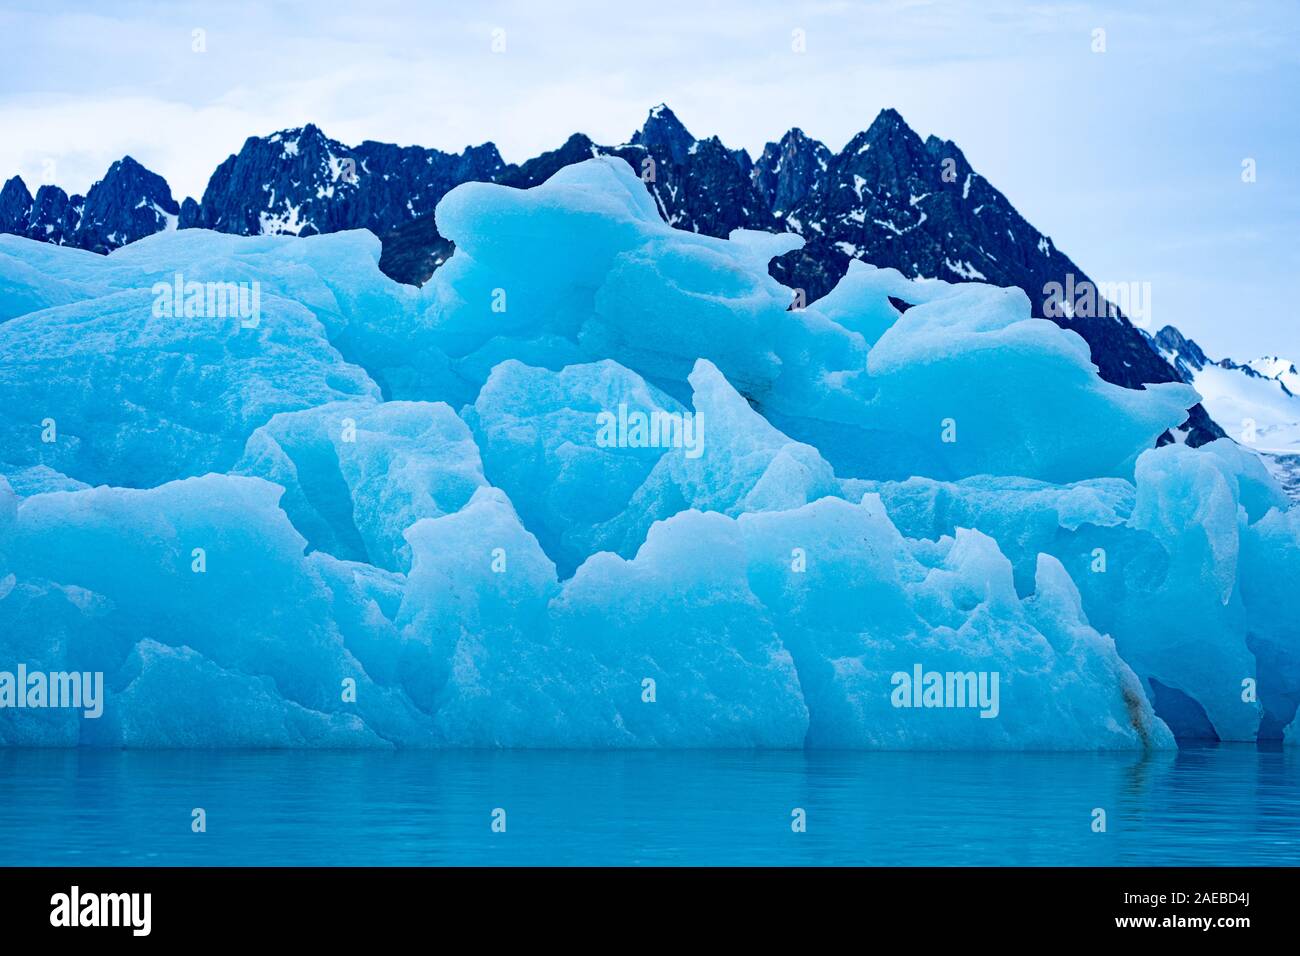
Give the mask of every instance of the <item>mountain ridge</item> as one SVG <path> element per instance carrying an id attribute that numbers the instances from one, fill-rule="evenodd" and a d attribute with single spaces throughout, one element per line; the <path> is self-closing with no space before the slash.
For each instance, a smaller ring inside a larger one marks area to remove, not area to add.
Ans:
<path id="1" fill-rule="evenodd" d="M 1008 199 L 972 168 L 957 145 L 934 135 L 922 140 L 894 108 L 884 109 L 837 153 L 795 127 L 766 145 L 756 161 L 713 136 L 698 140 L 666 104 L 658 104 L 625 143 L 605 147 L 576 132 L 558 147 L 518 164 L 507 164 L 491 141 L 456 153 L 366 140 L 353 148 L 326 136 L 315 124 L 248 139 L 213 172 L 200 200 L 174 201 L 163 179 L 126 156 L 81 198 L 47 184 L 33 197 L 18 176 L 0 189 L 0 231 L 105 252 L 166 228 L 206 228 L 243 235 L 278 233 L 302 236 L 367 227 L 382 240 L 381 270 L 398 281 L 422 285 L 454 248 L 437 230 L 432 211 L 446 192 L 466 181 L 486 181 L 525 189 L 538 184 L 562 167 L 600 155 L 622 157 L 645 184 L 664 219 L 675 227 L 723 238 L 736 228 L 795 232 L 805 239 L 804 247 L 773 260 L 769 271 L 810 303 L 833 289 L 854 257 L 916 277 L 989 282 L 1023 289 L 1035 314 L 1083 336 L 1104 379 L 1129 388 L 1183 379 L 1150 337 L 1131 324 L 1120 309 L 1103 299 L 1091 314 L 1054 300 L 1048 288 L 1092 286 L 1086 274 L 1019 214 Z M 1222 437 L 1223 432 L 1198 404 L 1183 429 L 1192 445 Z"/>

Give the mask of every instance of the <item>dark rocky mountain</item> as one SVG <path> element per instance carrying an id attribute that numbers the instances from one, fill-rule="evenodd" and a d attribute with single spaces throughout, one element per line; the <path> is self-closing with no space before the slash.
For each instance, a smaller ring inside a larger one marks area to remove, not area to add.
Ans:
<path id="1" fill-rule="evenodd" d="M 177 227 L 180 209 L 164 179 L 128 156 L 110 166 L 104 178 L 88 190 L 81 211 L 79 221 L 71 233 L 72 244 L 104 254 L 147 235 Z"/>
<path id="2" fill-rule="evenodd" d="M 852 257 L 914 277 L 984 281 L 1025 290 L 1036 315 L 1079 333 L 1088 343 L 1103 379 L 1128 387 L 1181 378 L 1118 308 L 1102 299 L 1088 309 L 1076 309 L 1057 295 L 1053 283 L 1067 290 L 1095 288 L 1087 275 L 1016 211 L 1007 198 L 972 169 L 958 146 L 933 136 L 923 141 L 894 109 L 886 109 L 822 168 L 816 157 L 826 157 L 799 145 L 793 129 L 778 146 L 769 145 L 756 169 L 760 182 L 770 183 L 768 197 L 803 193 L 803 199 L 781 213 L 785 227 L 805 237 L 805 247 L 774 261 L 771 272 L 785 284 L 805 290 L 809 302 L 827 293 L 843 274 Z M 1222 436 L 1222 432 L 1198 404 L 1188 421 L 1188 440 L 1197 445 Z M 799 163 L 781 163 L 787 149 L 797 155 L 802 147 L 805 155 Z M 807 185 L 810 168 L 822 172 Z"/>
<path id="3" fill-rule="evenodd" d="M 628 144 L 612 147 L 595 147 L 599 154 L 619 156 L 629 163 L 646 184 L 666 221 L 676 227 L 723 238 L 736 228 L 783 231 L 754 179 L 755 167 L 745 150 L 730 150 L 716 137 L 696 141 L 667 106 L 662 104 L 652 109 L 643 128 L 635 133 Z"/>
<path id="4" fill-rule="evenodd" d="M 795 128 L 787 132 L 778 143 L 768 143 L 756 164 L 752 178 L 775 216 L 782 217 L 802 203 L 823 182 L 833 155 L 825 145 L 806 136 L 802 130 Z"/>
<path id="5" fill-rule="evenodd" d="M 0 191 L 0 231 L 56 244 L 66 244 L 69 235 L 75 234 L 84 198 L 80 196 L 69 197 L 61 188 L 51 185 L 40 186 L 34 199 L 21 177 L 13 176 Z"/>
<path id="6" fill-rule="evenodd" d="M 304 236 L 364 227 L 382 236 L 419 217 L 428 216 L 447 190 L 465 181 L 498 181 L 506 167 L 493 144 L 468 148 L 460 154 L 367 141 L 353 148 L 326 137 L 315 125 L 247 139 L 239 153 L 229 157 L 214 172 L 199 204 L 186 203 L 180 223 L 181 228 L 200 227 L 243 235 L 285 233 Z"/>
<path id="7" fill-rule="evenodd" d="M 391 230 L 379 235 L 382 246 L 379 268 L 387 275 L 400 282 L 418 285 L 423 284 L 450 256 L 454 250 L 454 244 L 438 232 L 432 214 L 413 219 Z"/>
<path id="8" fill-rule="evenodd" d="M 37 191 L 27 218 L 25 235 L 30 238 L 57 244 L 68 244 L 70 236 L 74 235 L 79 218 L 82 196 L 71 197 L 62 189 L 53 185 L 42 185 Z"/>
<path id="9" fill-rule="evenodd" d="M 25 183 L 20 176 L 14 176 L 6 182 L 0 190 L 0 232 L 20 235 L 25 233 L 27 220 L 32 204 L 32 197 Z"/>
<path id="10" fill-rule="evenodd" d="M 1184 382 L 1191 383 L 1195 372 L 1201 371 L 1208 365 L 1216 365 L 1221 368 L 1237 371 L 1250 378 L 1263 379 L 1274 377 L 1264 375 L 1251 364 L 1237 362 L 1227 357 L 1216 361 L 1208 357 L 1194 340 L 1187 338 L 1176 327 L 1165 325 L 1152 338 L 1153 344 Z M 1284 394 L 1291 394 L 1284 377 L 1278 374 L 1275 378 Z M 1296 375 L 1295 366 L 1290 366 L 1290 374 Z"/>
<path id="11" fill-rule="evenodd" d="M 600 149 L 585 134 L 575 133 L 559 148 L 544 153 L 517 166 L 508 167 L 501 177 L 500 182 L 518 188 L 530 188 L 544 182 L 561 168 L 581 162 L 600 154 Z"/>
<path id="12" fill-rule="evenodd" d="M 70 245 L 104 254 L 143 237 L 177 226 L 180 210 L 165 180 L 128 156 L 112 164 L 102 180 L 95 183 L 84 196 L 69 196 L 58 186 L 42 185 L 33 199 L 21 177 L 12 177 L 0 191 L 0 231 L 63 245 Z"/>
<path id="13" fill-rule="evenodd" d="M 1187 338 L 1175 327 L 1167 325 L 1158 331 L 1152 339 L 1154 346 L 1168 357 L 1169 364 L 1173 367 L 1182 381 L 1190 383 L 1195 372 L 1202 370 L 1211 361 L 1196 342 Z"/>
<path id="14" fill-rule="evenodd" d="M 213 173 L 200 202 L 174 203 L 164 181 L 127 157 L 82 199 L 46 185 L 33 200 L 17 176 L 0 191 L 0 230 L 105 251 L 178 222 L 180 228 L 200 227 L 238 234 L 288 233 L 301 236 L 367 227 L 383 240 L 381 268 L 396 280 L 421 285 L 454 249 L 437 231 L 432 212 L 445 192 L 465 181 L 488 181 L 523 188 L 542 182 L 561 168 L 598 154 L 624 158 L 646 185 L 665 220 L 676 227 L 723 238 L 736 228 L 797 232 L 806 246 L 773 261 L 772 274 L 813 301 L 832 289 L 854 257 L 909 275 L 1017 286 L 1028 294 L 1033 312 L 1083 336 L 1104 379 L 1126 387 L 1186 379 L 1161 353 L 1161 347 L 1103 298 L 1082 310 L 1051 289 L 1084 289 L 1092 284 L 1086 274 L 1018 213 L 1005 196 L 973 170 L 956 144 L 933 137 L 922 140 L 894 109 L 884 110 L 837 154 L 796 128 L 766 147 L 756 162 L 713 137 L 697 140 L 667 106 L 659 105 L 626 143 L 606 147 L 576 133 L 561 146 L 518 165 L 506 164 L 491 142 L 454 153 L 368 141 L 352 148 L 329 138 L 314 125 L 248 140 Z M 1196 445 L 1223 435 L 1217 425 L 1197 405 L 1187 425 L 1187 440 Z"/>

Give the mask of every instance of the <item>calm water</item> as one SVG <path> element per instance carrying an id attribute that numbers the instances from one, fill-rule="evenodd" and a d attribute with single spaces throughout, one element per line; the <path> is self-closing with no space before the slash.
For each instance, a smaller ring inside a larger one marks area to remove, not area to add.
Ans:
<path id="1" fill-rule="evenodd" d="M 0 751 L 0 865 L 275 864 L 335 865 L 528 864 L 1245 864 L 1300 864 L 1300 752 L 1221 745 L 1152 757 L 1066 754 L 993 755 L 766 752 L 625 753 L 551 752 L 398 753 Z M 207 833 L 191 833 L 193 807 L 207 810 Z M 807 810 L 807 832 L 791 832 L 791 809 Z M 491 814 L 498 806 L 506 811 L 506 833 L 491 833 Z M 1089 829 L 1095 806 L 1107 811 L 1107 833 Z"/>

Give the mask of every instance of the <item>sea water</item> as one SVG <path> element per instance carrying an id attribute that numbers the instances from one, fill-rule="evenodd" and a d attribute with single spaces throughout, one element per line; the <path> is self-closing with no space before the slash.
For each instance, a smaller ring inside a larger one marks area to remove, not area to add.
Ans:
<path id="1" fill-rule="evenodd" d="M 1300 751 L 1223 745 L 1152 755 L 1055 753 L 1001 754 L 766 751 L 462 751 L 373 753 L 307 752 L 0 750 L 0 865 L 912 865 L 1300 865 Z"/>

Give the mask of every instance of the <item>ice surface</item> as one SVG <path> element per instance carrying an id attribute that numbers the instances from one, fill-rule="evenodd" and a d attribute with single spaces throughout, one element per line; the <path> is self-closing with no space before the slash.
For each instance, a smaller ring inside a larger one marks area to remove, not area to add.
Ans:
<path id="1" fill-rule="evenodd" d="M 708 359 L 735 389 L 791 438 L 816 446 L 833 466 L 849 473 L 891 477 L 1009 473 L 1058 481 L 1110 475 L 1131 477 L 1135 457 L 1165 430 L 1182 422 L 1196 398 L 1192 388 L 1172 382 L 1133 392 L 1100 380 L 1083 339 L 1031 314 L 1024 293 L 972 283 L 910 282 L 896 272 L 856 264 L 834 292 L 808 308 L 789 310 L 796 297 L 767 274 L 767 260 L 800 244 L 798 237 L 739 233 L 727 241 L 674 230 L 660 219 L 645 189 L 621 160 L 606 158 L 567 167 L 538 188 L 523 191 L 492 184 L 465 184 L 448 193 L 436 211 L 439 230 L 457 244 L 457 253 L 426 287 L 426 324 L 470 389 L 482 384 L 482 349 L 502 356 L 503 340 L 513 341 L 529 363 L 555 369 L 581 355 L 586 361 L 613 359 L 682 402 L 690 396 L 688 377 L 699 358 Z M 889 301 L 891 295 L 915 305 L 901 316 Z M 555 361 L 542 361 L 546 349 L 555 349 Z"/>
<path id="2" fill-rule="evenodd" d="M 856 263 L 833 293 L 805 308 L 766 268 L 800 239 L 741 231 L 724 241 L 668 228 L 643 185 L 620 160 L 600 159 L 567 168 L 532 191 L 470 183 L 447 194 L 436 214 L 457 252 L 422 290 L 399 286 L 377 271 L 379 244 L 369 233 L 241 238 L 192 229 L 160 234 L 103 256 L 0 236 L 0 669 L 103 672 L 107 699 L 98 720 L 68 709 L 0 707 L 0 744 L 15 745 L 314 747 L 782 747 L 1072 749 L 1163 748 L 1205 729 L 1223 739 L 1296 738 L 1300 689 L 1300 520 L 1255 454 L 1226 440 L 1198 449 L 1155 443 L 1198 398 L 1178 383 L 1126 391 L 1099 379 L 1082 338 L 1031 316 L 1020 291 L 919 280 Z M 258 316 L 159 310 L 158 288 L 195 281 L 257 288 Z"/>
<path id="3" fill-rule="evenodd" d="M 1091 629 L 1080 611 L 1078 593 L 1058 562 L 1045 555 L 1040 559 L 1035 592 L 1022 601 L 1013 586 L 1011 566 L 990 537 L 964 529 L 930 547 L 902 538 L 873 494 L 857 505 L 829 498 L 793 511 L 744 515 L 738 520 L 751 548 L 750 578 L 755 592 L 772 612 L 796 662 L 810 713 L 810 746 L 1032 749 L 1167 746 L 1173 741 L 1165 725 L 1154 717 L 1135 677 L 1116 652 L 1112 641 Z M 996 672 L 1002 690 L 997 717 L 985 720 L 968 709 L 899 709 L 879 690 L 896 673 L 911 673 L 916 666 L 940 673 Z M 790 573 L 795 548 L 807 555 L 807 571 Z"/>
<path id="4" fill-rule="evenodd" d="M 617 415 L 620 404 L 631 413 L 682 412 L 682 406 L 632 372 L 612 361 L 570 366 L 557 373 L 508 360 L 495 367 L 473 405 L 463 413 L 482 451 L 488 480 L 508 494 L 526 525 L 534 532 L 567 577 L 611 536 L 599 527 L 620 516 L 661 457 L 664 449 L 602 443 L 598 416 L 605 410 Z M 645 534 L 631 544 L 633 552 Z"/>
<path id="5" fill-rule="evenodd" d="M 282 506 L 311 547 L 390 570 L 408 570 L 411 554 L 402 534 L 419 519 L 455 512 L 466 504 L 476 489 L 485 484 L 478 450 L 464 422 L 444 403 L 390 402 L 379 404 L 337 402 L 303 411 L 278 413 L 249 437 L 244 454 L 232 471 L 266 478 L 287 489 Z"/>
<path id="6" fill-rule="evenodd" d="M 0 659 L 26 662 L 29 669 L 104 672 L 107 702 L 101 719 L 68 719 L 68 711 L 44 710 L 28 721 L 25 711 L 0 709 L 0 739 L 34 745 L 69 743 L 147 746 L 341 745 L 370 746 L 414 734 L 425 722 L 402 694 L 374 684 L 345 646 L 336 618 L 344 603 L 325 583 L 314 562 L 304 556 L 304 541 L 278 506 L 281 488 L 259 479 L 208 474 L 146 490 L 103 488 L 35 495 L 18 503 L 4 536 L 11 585 L 0 607 Z M 341 680 L 358 681 L 357 704 L 349 709 L 341 700 Z"/>
<path id="7" fill-rule="evenodd" d="M 1285 498 L 1254 455 L 1224 438 L 1197 450 L 1174 444 L 1145 452 L 1138 459 L 1135 484 L 1110 478 L 1060 486 L 988 477 L 948 483 L 914 477 L 905 482 L 848 483 L 855 492 L 877 492 L 905 534 L 934 538 L 960 527 L 978 527 L 998 539 L 1015 565 L 1018 588 L 1025 589 L 1039 554 L 1051 554 L 1063 563 L 1080 589 L 1088 620 L 1115 638 L 1120 653 L 1141 677 L 1191 698 L 1220 739 L 1254 740 L 1262 706 L 1272 727 L 1287 724 L 1295 715 L 1300 674 L 1294 671 L 1300 640 L 1283 581 L 1297 581 L 1297 544 Z M 1245 692 L 1245 681 L 1257 684 L 1257 699 Z"/>
<path id="8" fill-rule="evenodd" d="M 118 292 L 13 318 L 0 326 L 0 460 L 18 468 L 44 465 L 88 483 L 140 487 L 232 467 L 249 433 L 275 413 L 350 398 L 380 398 L 380 390 L 362 368 L 348 364 L 328 341 L 322 326 L 307 308 L 290 299 L 263 294 L 259 325 L 246 329 L 237 317 L 157 317 L 147 281 L 144 288 Z"/>

